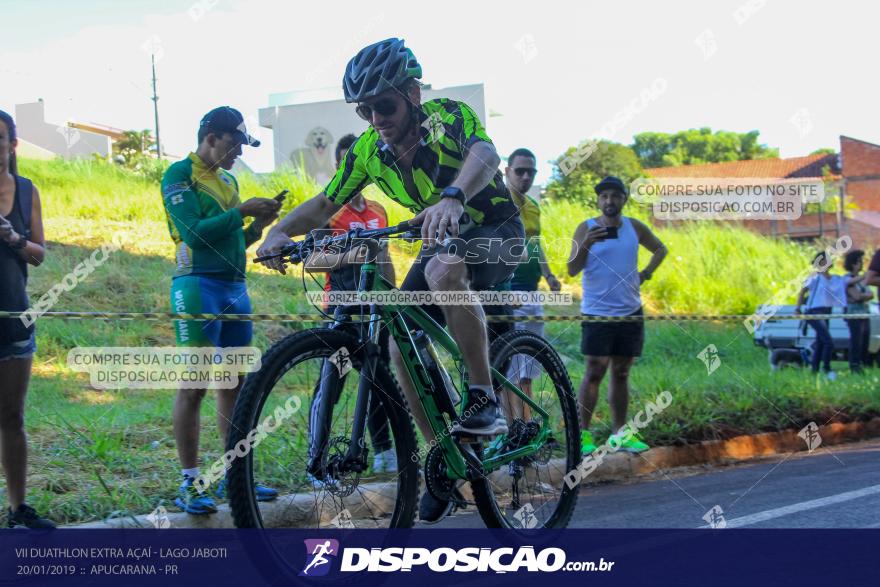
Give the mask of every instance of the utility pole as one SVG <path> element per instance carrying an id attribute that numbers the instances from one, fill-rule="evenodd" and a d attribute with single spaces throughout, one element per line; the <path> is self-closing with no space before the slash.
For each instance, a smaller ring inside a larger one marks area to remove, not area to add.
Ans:
<path id="1" fill-rule="evenodd" d="M 157 158 L 161 160 L 162 158 L 162 151 L 160 138 L 159 125 L 158 105 L 157 84 L 155 61 L 155 52 L 151 53 L 152 71 L 152 81 L 153 95 L 151 99 L 154 103 L 154 114 L 155 128 L 156 142 Z"/>

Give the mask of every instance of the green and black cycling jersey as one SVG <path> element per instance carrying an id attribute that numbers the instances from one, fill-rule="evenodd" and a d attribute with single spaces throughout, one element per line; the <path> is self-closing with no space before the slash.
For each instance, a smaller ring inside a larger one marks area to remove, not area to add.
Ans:
<path id="1" fill-rule="evenodd" d="M 361 135 L 348 151 L 334 177 L 325 189 L 325 195 L 337 205 L 343 205 L 370 184 L 375 184 L 389 197 L 415 213 L 439 202 L 442 190 L 450 185 L 458 174 L 469 148 L 478 141 L 491 142 L 475 112 L 464 103 L 442 98 L 423 103 L 418 111 L 420 122 L 421 141 L 412 163 L 412 180 L 418 193 L 410 194 L 406 189 L 403 174 L 390 147 L 382 141 L 377 131 L 371 127 Z M 468 200 L 465 210 L 475 225 L 496 224 L 517 216 L 518 212 L 504 183 L 500 170 L 494 176 L 486 187 Z"/>

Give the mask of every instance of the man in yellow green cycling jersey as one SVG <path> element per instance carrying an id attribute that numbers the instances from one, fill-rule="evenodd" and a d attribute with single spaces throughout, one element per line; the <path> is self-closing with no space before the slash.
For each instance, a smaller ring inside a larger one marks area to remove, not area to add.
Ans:
<path id="1" fill-rule="evenodd" d="M 220 314 L 251 313 L 251 307 L 245 283 L 246 248 L 260 239 L 263 230 L 278 216 L 279 202 L 268 198 L 253 198 L 241 203 L 236 179 L 228 171 L 242 152 L 242 145 L 259 146 L 259 141 L 247 134 L 242 115 L 233 108 L 222 106 L 203 116 L 198 133 L 198 149 L 186 158 L 171 165 L 162 178 L 162 193 L 169 230 L 175 244 L 177 265 L 170 292 L 172 311 L 193 314 L 201 313 Z M 217 512 L 214 499 L 195 482 L 200 476 L 198 462 L 200 405 L 207 390 L 180 388 L 176 398 L 173 417 L 175 439 L 184 477 L 175 504 L 189 514 L 202 515 Z M 251 345 L 252 323 L 245 321 L 180 321 L 175 322 L 177 345 L 183 347 L 241 347 Z M 216 389 L 218 426 L 225 446 L 236 395 L 241 385 L 241 378 L 235 389 Z M 258 485 L 255 490 L 261 502 L 278 497 L 275 490 Z M 212 487 L 214 496 L 225 497 L 225 480 Z M 245 228 L 244 217 L 254 217 L 253 221 Z"/>
<path id="2" fill-rule="evenodd" d="M 290 236 L 302 235 L 325 224 L 333 214 L 370 183 L 376 184 L 384 193 L 416 214 L 412 224 L 421 225 L 422 249 L 400 288 L 406 291 L 482 291 L 510 278 L 521 258 L 524 234 L 520 217 L 498 169 L 500 159 L 475 112 L 465 103 L 442 98 L 421 103 L 421 66 L 402 40 L 391 38 L 363 48 L 348 64 L 342 82 L 347 103 L 357 103 L 357 113 L 371 125 L 348 151 L 337 172 L 323 192 L 294 209 L 272 229 L 257 254 L 272 254 L 290 242 Z M 424 309 L 447 327 L 462 352 L 470 378 L 466 416 L 455 423 L 454 434 L 494 435 L 507 433 L 507 425 L 492 391 L 484 311 L 478 303 L 455 306 L 429 306 Z M 399 379 L 423 434 L 429 441 L 433 437 L 406 371 L 402 367 L 399 349 L 392 345 L 392 356 Z M 424 493 L 419 513 L 424 521 L 437 521 L 450 511 L 451 505 Z M 277 261 L 269 264 L 283 272 L 283 265 Z"/>

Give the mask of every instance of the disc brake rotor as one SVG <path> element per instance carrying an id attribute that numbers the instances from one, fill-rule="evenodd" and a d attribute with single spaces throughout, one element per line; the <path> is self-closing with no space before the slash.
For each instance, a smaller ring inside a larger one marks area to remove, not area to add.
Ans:
<path id="1" fill-rule="evenodd" d="M 345 460 L 349 450 L 350 440 L 343 436 L 336 436 L 330 442 L 327 452 L 326 476 L 323 481 L 326 491 L 337 497 L 346 497 L 352 494 L 358 486 L 361 474 L 345 466 Z"/>

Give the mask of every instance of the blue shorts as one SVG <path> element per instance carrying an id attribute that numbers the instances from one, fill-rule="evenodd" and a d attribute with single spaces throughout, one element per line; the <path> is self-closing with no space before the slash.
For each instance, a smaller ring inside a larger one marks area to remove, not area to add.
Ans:
<path id="1" fill-rule="evenodd" d="M 253 311 L 244 281 L 229 281 L 200 276 L 181 276 L 173 279 L 170 294 L 172 312 L 196 314 L 248 314 Z M 178 346 L 191 347 L 236 347 L 249 346 L 252 340 L 253 328 L 252 321 L 199 320 L 201 321 L 177 320 L 175 324 L 176 337 Z"/>
<path id="2" fill-rule="evenodd" d="M 34 332 L 29 339 L 4 345 L 0 345 L 0 361 L 19 359 L 31 359 L 37 350 Z"/>

